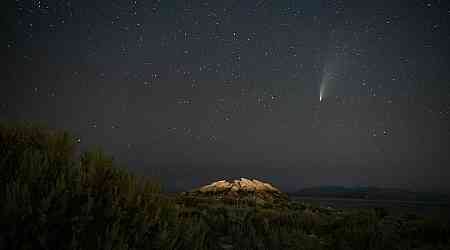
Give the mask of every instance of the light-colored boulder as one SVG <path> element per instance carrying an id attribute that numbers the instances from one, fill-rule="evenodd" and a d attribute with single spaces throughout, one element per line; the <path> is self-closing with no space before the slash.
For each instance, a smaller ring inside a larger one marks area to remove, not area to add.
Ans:
<path id="1" fill-rule="evenodd" d="M 240 183 L 241 190 L 249 192 L 254 191 L 256 191 L 255 185 L 256 184 L 251 181 L 251 180 L 244 178 L 240 178 L 239 185 Z"/>
<path id="2" fill-rule="evenodd" d="M 222 181 L 218 181 L 214 182 L 211 184 L 204 186 L 199 189 L 200 192 L 216 192 L 229 189 L 230 187 L 231 189 L 231 184 L 225 180 L 220 180 Z"/>
<path id="3" fill-rule="evenodd" d="M 235 192 L 239 191 L 240 187 L 238 184 L 233 183 L 231 189 L 231 191 Z"/>

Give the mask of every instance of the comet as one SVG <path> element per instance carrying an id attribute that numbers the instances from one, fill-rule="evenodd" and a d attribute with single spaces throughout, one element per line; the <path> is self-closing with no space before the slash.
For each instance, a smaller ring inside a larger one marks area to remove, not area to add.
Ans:
<path id="1" fill-rule="evenodd" d="M 324 94 L 325 88 L 325 84 L 321 83 L 320 87 L 319 96 L 319 101 L 322 102 Z"/>
<path id="2" fill-rule="evenodd" d="M 333 59 L 335 60 L 328 60 L 324 66 L 322 71 L 321 80 L 320 78 L 319 97 L 319 101 L 322 102 L 325 97 L 328 96 L 335 86 L 337 78 L 337 73 L 339 70 L 338 59 Z"/>

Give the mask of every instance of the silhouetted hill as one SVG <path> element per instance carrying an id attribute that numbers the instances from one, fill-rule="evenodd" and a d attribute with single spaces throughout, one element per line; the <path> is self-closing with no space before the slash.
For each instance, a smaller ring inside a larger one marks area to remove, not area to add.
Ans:
<path id="1" fill-rule="evenodd" d="M 416 201 L 426 201 L 449 202 L 450 198 L 448 194 L 424 192 L 417 192 L 405 189 L 370 187 L 354 187 L 332 186 L 322 186 L 316 187 L 305 188 L 293 193 L 292 195 L 297 196 L 325 198 L 342 198 L 359 199 L 382 200 L 393 200 Z"/>

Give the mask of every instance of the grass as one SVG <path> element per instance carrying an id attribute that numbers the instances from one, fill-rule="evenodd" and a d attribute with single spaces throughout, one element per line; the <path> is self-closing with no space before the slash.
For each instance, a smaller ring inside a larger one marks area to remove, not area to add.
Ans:
<path id="1" fill-rule="evenodd" d="M 328 209 L 306 203 L 290 202 L 285 204 L 267 205 L 216 200 L 212 198 L 200 198 L 181 195 L 174 197 L 165 195 L 156 181 L 147 178 L 136 176 L 124 169 L 115 165 L 112 158 L 97 150 L 85 152 L 79 157 L 75 156 L 76 142 L 68 133 L 27 124 L 14 125 L 0 124 L 0 249 L 293 249 L 353 249 L 357 250 L 398 249 L 450 249 L 450 223 L 448 218 L 429 218 L 414 216 L 393 216 L 380 209 L 340 210 Z"/>

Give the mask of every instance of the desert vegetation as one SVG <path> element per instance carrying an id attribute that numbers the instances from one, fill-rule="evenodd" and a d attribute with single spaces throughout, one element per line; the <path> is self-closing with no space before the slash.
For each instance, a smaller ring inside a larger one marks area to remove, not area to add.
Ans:
<path id="1" fill-rule="evenodd" d="M 341 209 L 325 208 L 310 204 L 290 201 L 282 204 L 259 203 L 217 200 L 212 197 L 199 197 L 187 195 L 167 195 L 161 189 L 157 181 L 146 177 L 140 177 L 115 164 L 111 158 L 98 149 L 85 152 L 79 156 L 75 153 L 77 142 L 68 133 L 28 124 L 0 124 L 0 249 L 312 249 L 353 249 L 357 250 L 368 249 L 450 249 L 450 220 L 446 217 L 422 217 L 410 214 L 393 216 L 381 209 Z"/>

